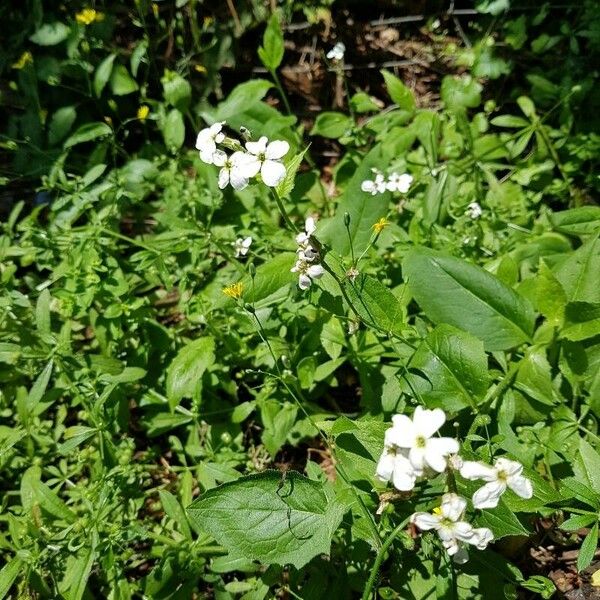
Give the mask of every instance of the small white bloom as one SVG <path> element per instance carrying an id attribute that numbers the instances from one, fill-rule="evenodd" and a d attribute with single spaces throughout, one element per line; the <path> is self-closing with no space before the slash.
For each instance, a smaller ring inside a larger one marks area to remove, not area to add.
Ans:
<path id="1" fill-rule="evenodd" d="M 404 174 L 400 175 L 394 171 L 393 173 L 389 175 L 386 186 L 388 191 L 395 192 L 407 193 L 411 185 L 413 180 L 412 176 L 408 174 Z"/>
<path id="2" fill-rule="evenodd" d="M 241 162 L 241 168 L 244 175 L 248 178 L 254 177 L 260 172 L 263 182 L 270 187 L 276 187 L 284 178 L 286 173 L 286 169 L 280 159 L 289 151 L 289 144 L 285 141 L 274 141 L 269 144 L 267 136 L 262 136 L 257 142 L 246 142 L 246 148 L 248 152 Z"/>
<path id="3" fill-rule="evenodd" d="M 364 180 L 361 184 L 361 190 L 372 195 L 385 192 L 387 188 L 387 183 L 385 178 L 383 174 L 379 172 L 376 172 L 375 180 Z"/>
<path id="4" fill-rule="evenodd" d="M 446 420 L 445 412 L 438 408 L 430 410 L 417 406 L 412 419 L 405 415 L 396 415 L 392 417 L 393 427 L 386 432 L 386 438 L 400 448 L 405 448 L 409 450 L 408 457 L 415 470 L 421 473 L 426 467 L 440 473 L 446 469 L 447 463 L 446 457 L 459 451 L 459 445 L 457 440 L 445 437 L 433 437 Z"/>
<path id="5" fill-rule="evenodd" d="M 408 451 L 393 444 L 386 445 L 376 467 L 376 477 L 382 481 L 387 482 L 392 482 L 395 488 L 401 491 L 408 491 L 413 489 L 416 481 L 417 475 L 408 457 Z"/>
<path id="6" fill-rule="evenodd" d="M 211 125 L 211 126 L 200 131 L 197 137 L 196 147 L 200 152 L 200 157 L 202 161 L 208 164 L 213 164 L 213 158 L 217 148 L 216 144 L 221 142 L 225 139 L 225 135 L 221 131 L 225 122 L 218 122 Z"/>
<path id="7" fill-rule="evenodd" d="M 243 152 L 239 151 L 233 153 L 229 158 L 225 152 L 217 149 L 213 154 L 213 163 L 217 166 L 222 167 L 219 173 L 218 180 L 219 189 L 224 189 L 230 183 L 235 190 L 243 190 L 248 184 L 248 178 L 244 176 L 241 167 L 241 163 L 245 155 Z"/>
<path id="8" fill-rule="evenodd" d="M 506 491 L 507 487 L 511 489 L 519 496 L 525 499 L 531 498 L 533 494 L 533 489 L 531 481 L 522 475 L 523 467 L 521 463 L 504 458 L 498 458 L 492 467 L 478 462 L 466 461 L 460 471 L 463 478 L 470 480 L 480 479 L 487 482 L 484 486 L 477 490 L 473 496 L 473 504 L 475 508 L 483 509 L 496 507 L 502 494 Z"/>
<path id="9" fill-rule="evenodd" d="M 316 229 L 316 220 L 312 217 L 308 217 L 305 221 L 305 231 L 298 234 L 295 239 L 297 243 L 301 246 L 305 246 L 309 243 L 310 238 Z"/>
<path id="10" fill-rule="evenodd" d="M 458 471 L 463 467 L 464 463 L 464 462 L 462 458 L 459 454 L 454 454 L 448 457 L 448 464 L 451 469 Z"/>
<path id="11" fill-rule="evenodd" d="M 450 556 L 460 563 L 466 562 L 468 555 L 463 545 L 464 543 L 476 546 L 479 549 L 484 549 L 493 539 L 493 533 L 487 528 L 473 528 L 471 524 L 462 520 L 467 504 L 465 499 L 453 493 L 448 493 L 443 495 L 440 509 L 435 509 L 433 513 L 421 512 L 414 513 L 411 518 L 411 522 L 421 530 L 435 530 L 442 541 L 444 547 Z"/>
<path id="12" fill-rule="evenodd" d="M 234 242 L 235 252 L 235 257 L 238 258 L 244 256 L 246 256 L 252 243 L 252 237 L 249 236 L 243 239 L 239 238 Z"/>
<path id="13" fill-rule="evenodd" d="M 472 219 L 475 220 L 481 217 L 483 211 L 481 207 L 477 202 L 473 202 L 468 205 L 466 212 L 467 216 Z"/>
<path id="14" fill-rule="evenodd" d="M 318 253 L 312 246 L 308 245 L 307 246 L 298 248 L 297 250 L 298 258 L 303 261 L 312 262 L 318 257 Z"/>
<path id="15" fill-rule="evenodd" d="M 344 57 L 346 47 L 343 42 L 337 42 L 331 50 L 326 55 L 329 60 L 342 61 Z"/>
<path id="16" fill-rule="evenodd" d="M 312 264 L 300 258 L 290 272 L 299 273 L 299 286 L 301 290 L 306 290 L 312 285 L 312 280 L 321 278 L 324 273 L 323 267 L 319 264 Z"/>

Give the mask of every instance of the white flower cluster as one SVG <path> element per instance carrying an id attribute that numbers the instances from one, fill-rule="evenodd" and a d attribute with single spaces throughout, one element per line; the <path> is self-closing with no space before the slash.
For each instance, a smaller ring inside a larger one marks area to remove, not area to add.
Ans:
<path id="1" fill-rule="evenodd" d="M 298 273 L 300 289 L 306 290 L 311 286 L 312 280 L 321 278 L 325 269 L 317 262 L 319 257 L 318 251 L 312 246 L 310 238 L 316 229 L 316 224 L 314 218 L 308 217 L 305 222 L 305 230 L 296 236 L 298 258 L 291 272 Z"/>
<path id="2" fill-rule="evenodd" d="M 263 136 L 257 141 L 247 141 L 244 149 L 240 141 L 226 137 L 222 130 L 226 122 L 218 122 L 200 131 L 197 137 L 196 146 L 200 153 L 200 157 L 203 162 L 221 167 L 218 178 L 218 186 L 223 190 L 229 183 L 235 190 L 241 190 L 246 187 L 251 179 L 260 173 L 263 183 L 270 187 L 275 187 L 285 178 L 286 169 L 281 160 L 289 150 L 289 144 L 285 141 L 277 140 L 269 143 L 268 138 Z M 230 156 L 223 149 L 218 149 L 217 144 L 225 144 L 235 150 Z"/>
<path id="3" fill-rule="evenodd" d="M 482 209 L 479 203 L 473 202 L 469 204 L 465 213 L 470 219 L 475 220 L 481 217 L 483 213 Z"/>
<path id="4" fill-rule="evenodd" d="M 394 192 L 407 193 L 413 181 L 413 177 L 408 174 L 400 174 L 393 172 L 386 178 L 382 172 L 375 168 L 371 169 L 375 176 L 375 180 L 364 180 L 361 184 L 361 191 L 375 195 L 387 191 Z"/>
<path id="5" fill-rule="evenodd" d="M 381 481 L 390 482 L 400 491 L 409 491 L 413 489 L 417 480 L 442 473 L 449 467 L 460 472 L 462 477 L 469 480 L 482 479 L 487 483 L 475 492 L 472 500 L 474 508 L 495 508 L 502 494 L 509 488 L 523 498 L 531 498 L 533 493 L 531 481 L 522 475 L 523 467 L 520 463 L 503 458 L 498 458 L 492 466 L 470 461 L 463 461 L 458 454 L 460 448 L 457 440 L 446 437 L 434 437 L 446 420 L 446 414 L 440 409 L 428 410 L 419 406 L 415 409 L 412 419 L 405 415 L 392 416 L 392 427 L 385 432 L 384 449 L 376 469 L 376 475 Z M 446 550 L 459 562 L 466 560 L 467 554 L 461 543 L 471 544 L 483 550 L 493 538 L 492 532 L 485 528 L 475 528 L 462 520 L 468 501 L 455 494 L 445 494 L 441 506 L 434 514 L 424 513 L 415 513 L 411 520 L 421 530 L 435 529 L 440 537 Z"/>

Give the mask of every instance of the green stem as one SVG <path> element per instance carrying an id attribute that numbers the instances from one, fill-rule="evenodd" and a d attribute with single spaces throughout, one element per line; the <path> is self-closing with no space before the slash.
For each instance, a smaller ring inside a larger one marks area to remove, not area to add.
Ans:
<path id="1" fill-rule="evenodd" d="M 377 579 L 381 566 L 388 550 L 396 538 L 403 530 L 406 526 L 410 518 L 406 518 L 393 530 L 380 548 L 371 569 L 370 575 L 363 592 L 362 600 L 369 600 L 371 597 L 373 588 Z"/>
<path id="2" fill-rule="evenodd" d="M 277 204 L 279 210 L 287 226 L 292 232 L 297 233 L 300 231 L 298 229 L 291 220 L 280 198 L 275 189 L 271 188 L 272 193 L 275 200 Z"/>
<path id="3" fill-rule="evenodd" d="M 289 115 L 293 114 L 286 94 L 279 78 L 276 71 L 272 69 L 271 75 L 277 88 L 280 95 L 285 106 L 287 114 Z"/>

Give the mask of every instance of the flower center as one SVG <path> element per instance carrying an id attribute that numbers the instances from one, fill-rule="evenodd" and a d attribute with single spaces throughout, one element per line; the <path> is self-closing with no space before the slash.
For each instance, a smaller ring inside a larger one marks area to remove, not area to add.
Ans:
<path id="1" fill-rule="evenodd" d="M 260 162 L 264 162 L 266 159 L 266 154 L 263 152 L 258 154 L 258 159 Z"/>
<path id="2" fill-rule="evenodd" d="M 422 449 L 426 447 L 426 438 L 422 435 L 420 435 L 415 438 L 415 446 L 416 448 L 420 448 Z"/>
<path id="3" fill-rule="evenodd" d="M 499 470 L 497 474 L 497 477 L 499 481 L 506 483 L 508 479 L 508 475 L 505 471 L 501 470 Z"/>

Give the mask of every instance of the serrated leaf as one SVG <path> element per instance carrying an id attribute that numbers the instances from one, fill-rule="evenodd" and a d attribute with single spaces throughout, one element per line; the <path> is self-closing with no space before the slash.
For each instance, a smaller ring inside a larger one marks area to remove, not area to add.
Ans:
<path id="1" fill-rule="evenodd" d="M 550 213 L 550 220 L 554 228 L 558 231 L 572 235 L 576 235 L 580 236 L 596 234 L 600 229 L 600 206 L 585 206 L 554 213 Z"/>
<path id="2" fill-rule="evenodd" d="M 533 332 L 535 314 L 529 302 L 484 269 L 444 253 L 424 248 L 415 248 L 406 255 L 403 265 L 406 280 L 413 296 L 427 316 L 435 323 L 447 323 L 471 333 L 483 341 L 487 350 L 501 350 L 510 348 L 529 340 Z"/>
<path id="3" fill-rule="evenodd" d="M 332 537 L 342 518 L 344 507 L 326 494 L 324 485 L 292 471 L 287 473 L 285 479 L 280 471 L 266 471 L 260 474 L 247 476 L 207 491 L 187 508 L 188 514 L 199 528 L 206 531 L 234 555 L 260 561 L 265 564 L 290 565 L 300 569 L 318 554 L 329 554 Z"/>
<path id="4" fill-rule="evenodd" d="M 276 186 L 276 192 L 281 199 L 285 198 L 289 196 L 293 189 L 295 184 L 295 180 L 298 169 L 301 164 L 307 149 L 306 147 L 304 150 L 294 156 L 286 165 L 286 173 L 284 179 Z"/>
<path id="5" fill-rule="evenodd" d="M 494 534 L 495 539 L 500 539 L 503 537 L 514 535 L 528 535 L 528 531 L 521 523 L 511 510 L 507 507 L 502 498 L 497 507 L 493 509 L 486 510 L 482 510 L 480 514 L 476 519 L 478 527 L 484 526 L 490 528 Z"/>

